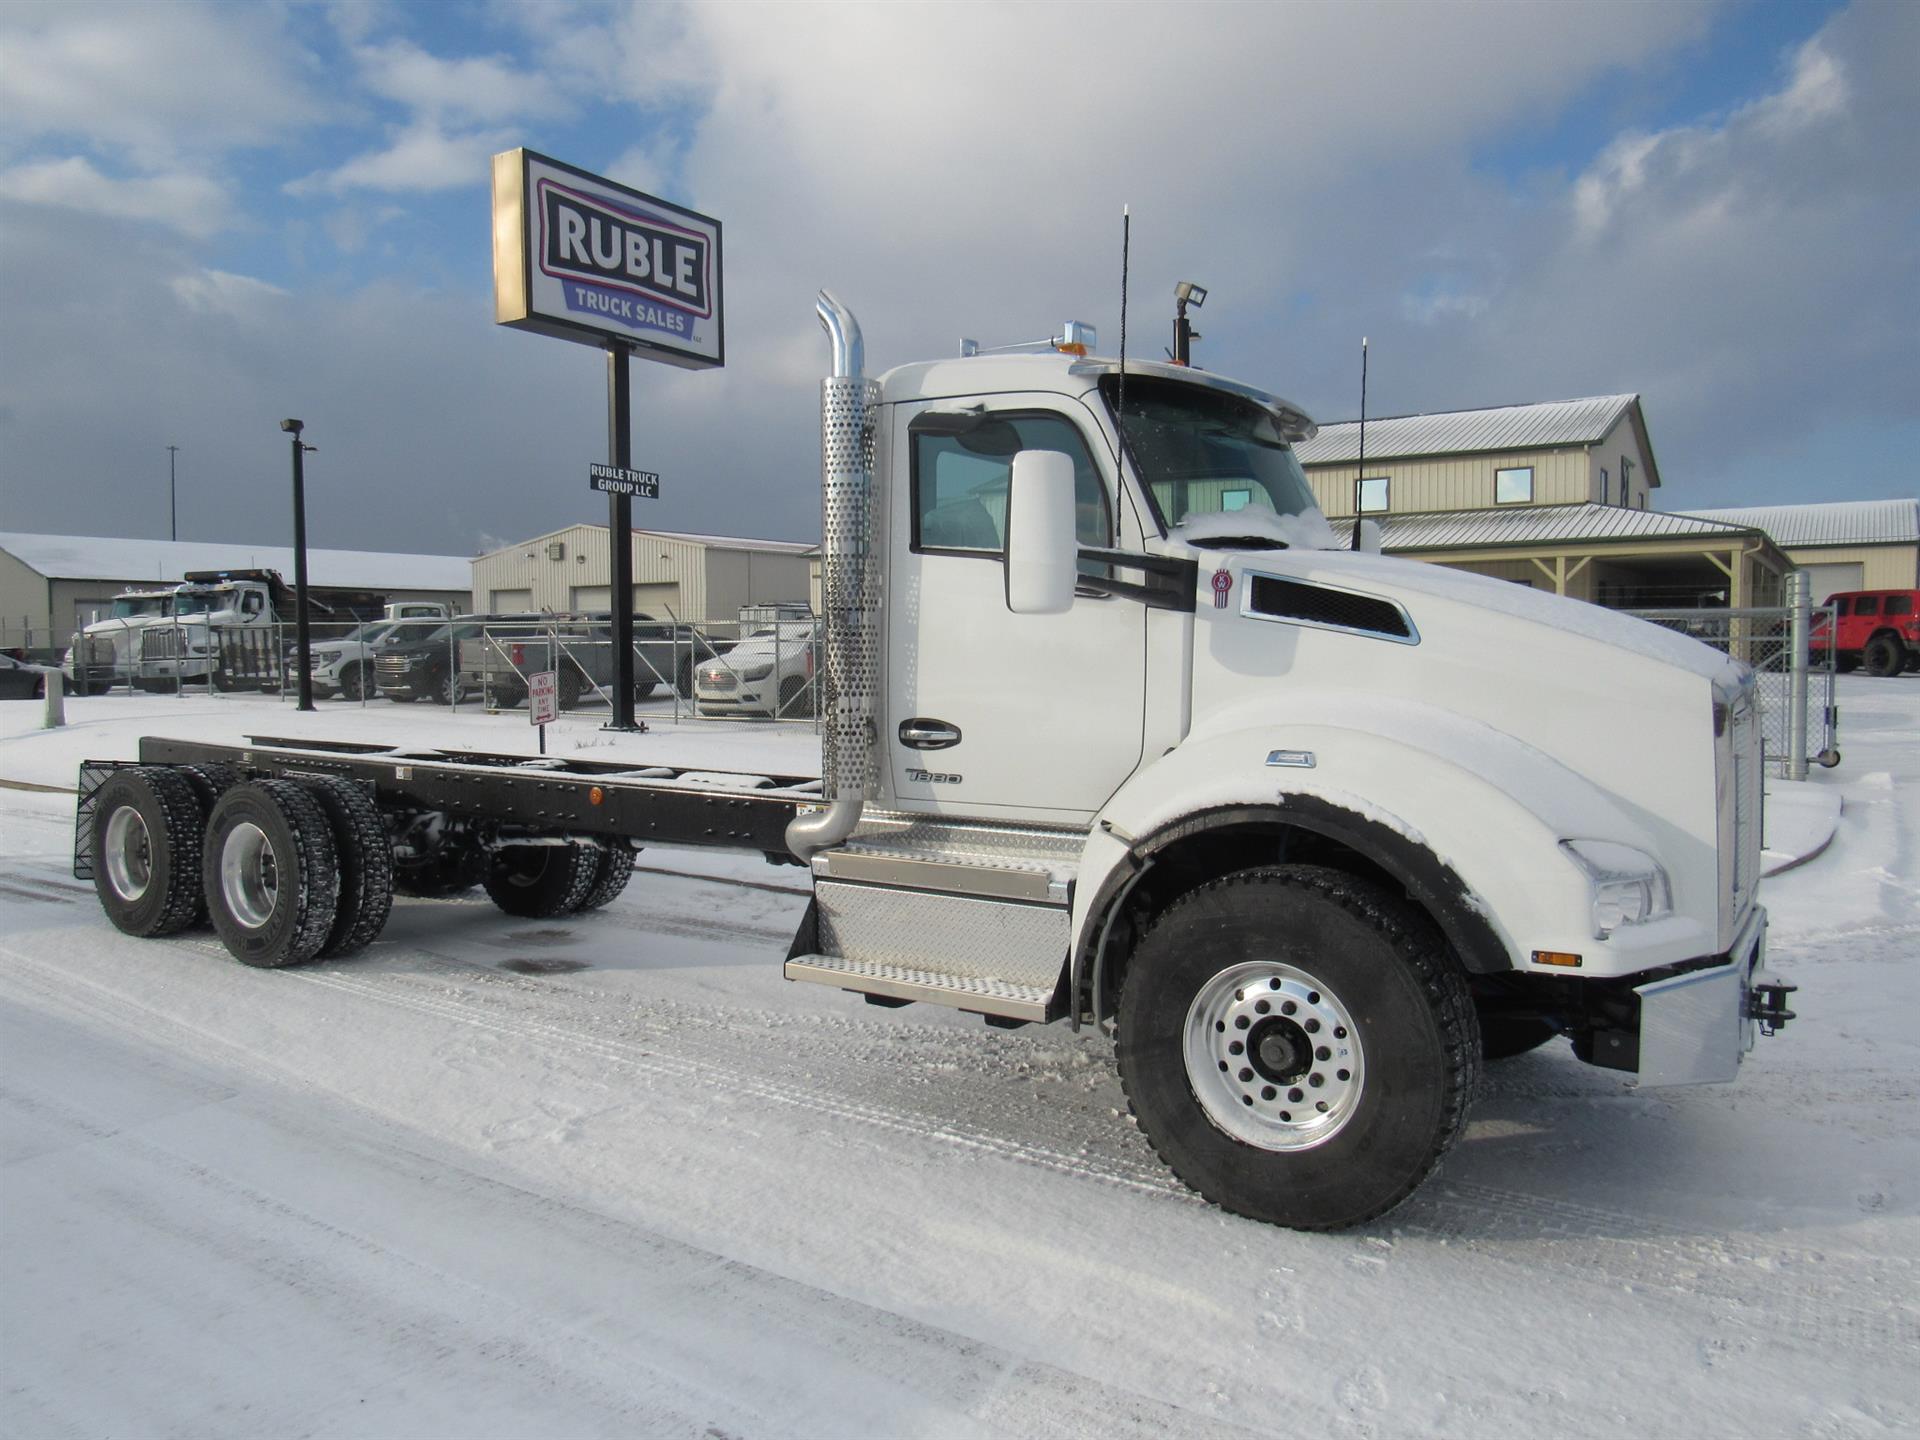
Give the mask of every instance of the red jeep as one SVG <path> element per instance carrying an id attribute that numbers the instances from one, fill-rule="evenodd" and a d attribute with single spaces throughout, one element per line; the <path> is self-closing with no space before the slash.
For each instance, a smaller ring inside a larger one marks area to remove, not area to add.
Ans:
<path id="1" fill-rule="evenodd" d="M 1878 676 L 1894 676 L 1906 669 L 1920 669 L 1920 588 L 1836 593 L 1826 602 L 1835 608 L 1833 646 L 1837 668 L 1844 672 L 1863 665 L 1868 673 Z M 1811 649 L 1818 658 L 1830 644 L 1826 617 L 1820 616 L 1811 634 Z"/>

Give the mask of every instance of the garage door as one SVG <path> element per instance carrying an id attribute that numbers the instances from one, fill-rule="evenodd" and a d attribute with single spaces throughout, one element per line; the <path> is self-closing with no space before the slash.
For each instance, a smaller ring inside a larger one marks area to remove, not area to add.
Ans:
<path id="1" fill-rule="evenodd" d="M 1814 604 L 1822 604 L 1834 593 L 1864 589 L 1864 561 L 1830 564 L 1817 564 L 1804 567 L 1809 581 L 1812 600 Z"/>
<path id="2" fill-rule="evenodd" d="M 529 612 L 533 609 L 531 588 L 497 589 L 490 592 L 490 612 L 498 614 L 515 614 Z"/>
<path id="3" fill-rule="evenodd" d="M 660 619 L 666 619 L 671 611 L 678 613 L 679 585 L 673 582 L 637 584 L 632 587 L 634 613 Z M 606 585 L 573 587 L 571 593 L 571 608 L 576 611 L 605 611 L 610 609 L 611 587 Z"/>

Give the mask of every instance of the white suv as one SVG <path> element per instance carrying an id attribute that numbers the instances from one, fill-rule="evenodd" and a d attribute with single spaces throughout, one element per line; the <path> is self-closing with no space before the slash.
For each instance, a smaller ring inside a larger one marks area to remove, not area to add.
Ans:
<path id="1" fill-rule="evenodd" d="M 816 706 L 819 635 L 811 622 L 787 622 L 754 630 L 734 648 L 694 668 L 694 698 L 700 715 L 755 714 L 784 719 L 811 717 Z"/>

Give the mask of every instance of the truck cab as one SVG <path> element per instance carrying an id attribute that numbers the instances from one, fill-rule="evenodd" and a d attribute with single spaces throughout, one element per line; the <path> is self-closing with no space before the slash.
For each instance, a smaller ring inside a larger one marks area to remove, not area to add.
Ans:
<path id="1" fill-rule="evenodd" d="M 1480 1061 L 1568 1035 L 1580 1057 L 1654 1084 L 1731 1080 L 1767 1002 L 1759 880 L 1761 761 L 1752 674 L 1706 646 L 1618 614 L 1477 576 L 1346 548 L 1320 513 L 1291 448 L 1315 429 L 1301 408 L 1267 392 L 1181 366 L 1053 353 L 964 357 L 827 382 L 827 794 L 835 803 L 796 821 L 789 842 L 813 867 L 816 899 L 786 967 L 789 977 L 859 991 L 878 1003 L 944 1002 L 1007 1024 L 1062 1018 L 1112 1029 L 1136 1116 L 1182 1177 L 1228 1207 L 1297 1224 L 1350 1223 L 1395 1185 L 1377 1166 L 1422 1175 L 1459 1127 Z M 858 354 L 857 326 L 823 297 L 821 314 L 843 357 Z M 1373 1110 L 1384 1095 L 1426 1117 L 1403 1134 Z"/>

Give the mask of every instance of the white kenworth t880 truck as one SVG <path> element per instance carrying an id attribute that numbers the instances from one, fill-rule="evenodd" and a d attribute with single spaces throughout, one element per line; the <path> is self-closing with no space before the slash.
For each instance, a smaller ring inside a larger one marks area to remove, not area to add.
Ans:
<path id="1" fill-rule="evenodd" d="M 138 762 L 88 762 L 82 769 L 75 865 L 123 931 L 161 935 L 207 916 L 238 960 L 267 967 L 353 953 L 380 932 L 394 891 L 443 895 L 479 884 L 512 915 L 554 916 L 611 900 L 646 842 L 739 847 L 810 867 L 814 891 L 784 972 L 887 1004 L 943 1003 L 1003 1025 L 1062 1021 L 1111 1033 L 1132 1112 L 1161 1157 L 1198 1193 L 1237 1213 L 1304 1229 L 1350 1225 L 1384 1213 L 1419 1186 L 1463 1127 L 1482 1061 L 1568 1034 L 1579 1057 L 1655 1084 L 1731 1081 L 1755 1033 L 1786 1022 L 1786 989 L 1762 974 L 1760 741 L 1749 672 L 1702 645 L 1628 618 L 1486 578 L 1337 548 L 1290 447 L 1314 429 L 1296 406 L 1190 368 L 1052 353 L 937 360 L 865 379 L 854 317 L 824 293 L 818 307 L 835 355 L 823 402 L 825 652 L 823 777 L 725 775 L 614 763 L 260 738 L 243 748 L 146 738 Z"/>

